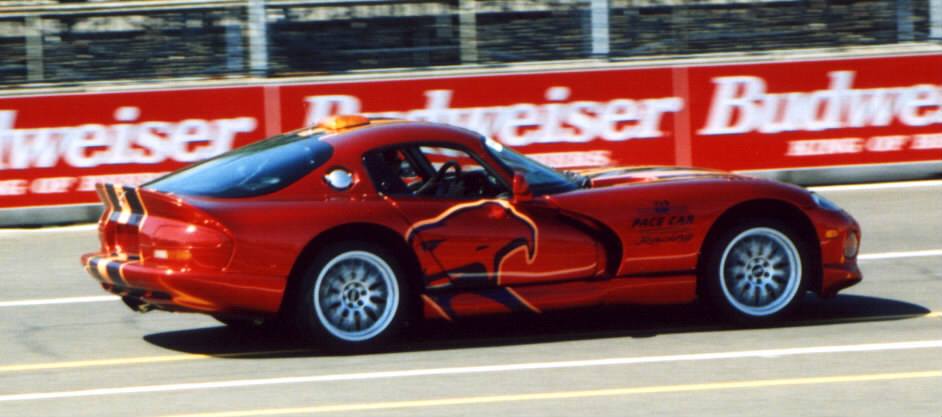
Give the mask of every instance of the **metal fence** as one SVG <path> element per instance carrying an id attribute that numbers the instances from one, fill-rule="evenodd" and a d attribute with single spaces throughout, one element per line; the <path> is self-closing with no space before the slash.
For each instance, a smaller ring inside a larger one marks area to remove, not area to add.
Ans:
<path id="1" fill-rule="evenodd" d="M 63 0 L 0 0 L 0 85 L 66 83 L 110 80 L 300 75 L 373 69 L 500 64 L 534 61 L 585 59 L 609 59 L 716 52 L 758 52 L 776 49 L 868 45 L 942 39 L 942 0 L 703 0 L 699 1 L 643 0 L 404 0 L 202 0 L 76 2 Z"/>

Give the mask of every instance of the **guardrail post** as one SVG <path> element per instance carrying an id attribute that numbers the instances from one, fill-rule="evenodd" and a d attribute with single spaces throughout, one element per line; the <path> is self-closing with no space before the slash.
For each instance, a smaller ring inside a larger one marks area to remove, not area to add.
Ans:
<path id="1" fill-rule="evenodd" d="M 238 9 L 230 9 L 226 16 L 224 21 L 226 50 L 226 70 L 227 75 L 242 73 L 245 69 L 244 64 L 243 29 L 243 25 L 239 15 Z"/>
<path id="2" fill-rule="evenodd" d="M 460 58 L 462 63 L 477 63 L 479 59 L 477 41 L 476 12 L 476 0 L 460 0 L 458 13 L 459 27 Z"/>
<path id="3" fill-rule="evenodd" d="M 27 76 L 27 81 L 42 81 L 45 79 L 44 70 L 43 30 L 42 18 L 38 15 L 27 15 L 24 22 Z"/>
<path id="4" fill-rule="evenodd" d="M 609 19 L 610 7 L 610 0 L 591 0 L 590 25 L 591 25 L 592 55 L 595 57 L 607 57 L 610 52 L 610 23 Z"/>
<path id="5" fill-rule="evenodd" d="M 929 35 L 930 39 L 942 40 L 942 0 L 929 0 L 929 17 L 930 33 Z"/>
<path id="6" fill-rule="evenodd" d="M 267 21 L 265 7 L 265 0 L 247 0 L 248 16 L 247 24 L 249 41 L 249 61 L 250 71 L 253 75 L 260 76 L 264 76 L 268 74 L 268 66 L 269 62 L 268 50 Z"/>
<path id="7" fill-rule="evenodd" d="M 911 0 L 896 0 L 897 12 L 897 41 L 903 42 L 912 41 L 914 40 L 914 32 L 912 8 Z"/>

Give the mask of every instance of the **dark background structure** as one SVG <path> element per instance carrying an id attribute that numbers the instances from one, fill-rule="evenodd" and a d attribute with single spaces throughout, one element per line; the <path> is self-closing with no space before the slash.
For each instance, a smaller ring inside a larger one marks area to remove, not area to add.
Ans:
<path id="1" fill-rule="evenodd" d="M 40 85 L 112 80 L 329 74 L 361 70 L 469 65 L 500 65 L 522 62 L 586 59 L 622 59 L 653 56 L 732 52 L 759 53 L 769 50 L 923 42 L 932 39 L 929 0 L 804 0 L 776 1 L 537 0 L 319 1 L 308 0 L 244 1 L 221 0 L 121 1 L 88 2 L 0 0 L 0 85 Z M 605 16 L 592 16 L 603 6 Z"/>

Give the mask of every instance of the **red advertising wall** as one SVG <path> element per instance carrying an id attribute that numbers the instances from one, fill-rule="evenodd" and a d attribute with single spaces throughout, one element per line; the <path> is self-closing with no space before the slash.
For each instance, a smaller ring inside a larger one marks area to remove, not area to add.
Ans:
<path id="1" fill-rule="evenodd" d="M 0 99 L 0 208 L 73 204 L 98 202 L 93 185 L 98 182 L 140 183 L 162 173 L 206 158 L 260 138 L 265 125 L 262 90 L 257 88 L 227 88 L 190 90 L 67 95 Z"/>
<path id="2" fill-rule="evenodd" d="M 674 160 L 672 136 L 675 114 L 683 108 L 683 99 L 672 96 L 672 70 L 662 69 L 636 69 L 436 78 L 432 79 L 284 86 L 281 90 L 282 121 L 285 126 L 304 126 L 336 113 L 362 113 L 454 124 L 479 132 L 552 164 L 563 167 L 608 165 L 614 161 L 623 164 L 672 164 Z"/>
<path id="3" fill-rule="evenodd" d="M 754 170 L 942 160 L 942 55 L 695 67 L 689 69 L 690 94 L 688 100 L 691 111 L 690 151 L 693 164 L 736 170 Z"/>
<path id="4" fill-rule="evenodd" d="M 942 55 L 647 68 L 627 68 L 518 74 L 475 75 L 370 81 L 119 92 L 103 94 L 70 94 L 0 99 L 0 208 L 95 203 L 94 182 L 140 183 L 160 174 L 279 132 L 302 127 L 337 113 L 358 113 L 451 123 L 478 131 L 557 167 L 584 167 L 641 164 L 693 165 L 734 170 L 776 169 L 942 160 Z"/>

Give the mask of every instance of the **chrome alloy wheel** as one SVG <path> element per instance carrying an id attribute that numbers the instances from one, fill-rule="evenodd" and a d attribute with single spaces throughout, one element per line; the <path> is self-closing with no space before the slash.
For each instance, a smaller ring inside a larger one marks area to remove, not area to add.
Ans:
<path id="1" fill-rule="evenodd" d="M 399 289 L 395 275 L 391 267 L 381 258 L 369 252 L 363 251 L 349 251 L 336 256 L 322 268 L 317 278 L 313 293 L 313 301 L 319 321 L 330 334 L 345 341 L 356 342 L 368 340 L 377 336 L 387 328 L 395 316 L 399 300 Z"/>
<path id="2" fill-rule="evenodd" d="M 745 314 L 756 317 L 772 315 L 787 307 L 801 286 L 802 270 L 801 258 L 797 249 L 791 240 L 784 234 L 775 229 L 764 227 L 756 227 L 745 230 L 734 238 L 725 248 L 720 263 L 720 281 L 723 293 L 730 305 Z"/>

